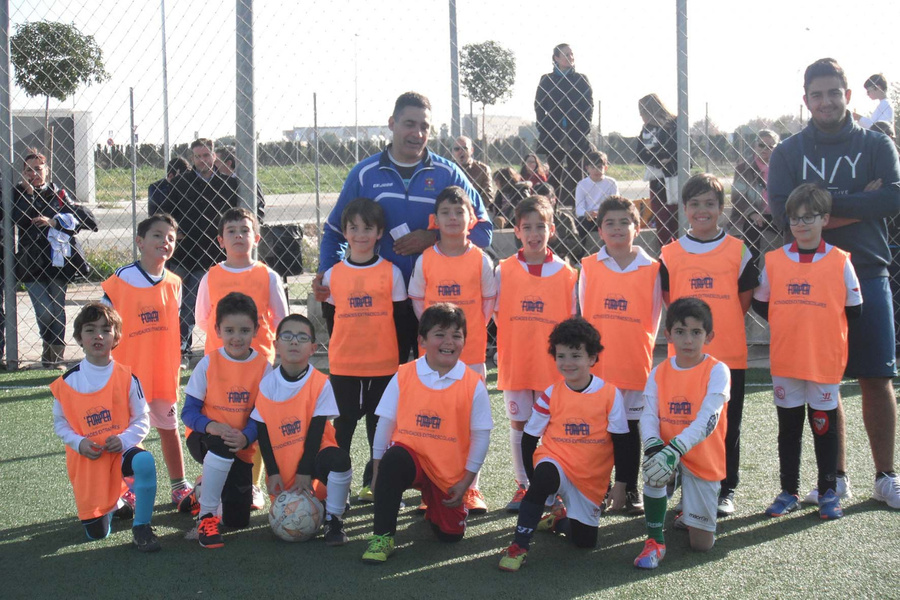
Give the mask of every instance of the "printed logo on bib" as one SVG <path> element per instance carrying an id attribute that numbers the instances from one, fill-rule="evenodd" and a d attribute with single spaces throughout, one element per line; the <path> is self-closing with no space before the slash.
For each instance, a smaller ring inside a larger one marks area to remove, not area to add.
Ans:
<path id="1" fill-rule="evenodd" d="M 703 272 L 694 272 L 690 279 L 690 290 L 710 290 L 714 289 L 714 278 L 707 273 Z"/>
<path id="2" fill-rule="evenodd" d="M 590 436 L 590 425 L 584 421 L 579 419 L 579 420 L 570 419 L 565 423 L 564 428 L 565 434 L 568 436 Z"/>
<path id="3" fill-rule="evenodd" d="M 604 309 L 611 311 L 627 311 L 628 306 L 628 302 L 622 295 L 608 295 L 604 300 Z"/>
<path id="4" fill-rule="evenodd" d="M 461 295 L 461 286 L 453 280 L 442 280 L 437 286 L 437 290 L 438 296 L 447 297 L 457 297 Z"/>
<path id="5" fill-rule="evenodd" d="M 153 307 L 141 307 L 139 314 L 139 318 L 142 324 L 159 323 L 159 312 Z"/>
<path id="6" fill-rule="evenodd" d="M 521 303 L 521 310 L 524 312 L 539 313 L 543 313 L 544 307 L 544 303 L 539 296 L 525 296 Z"/>
<path id="7" fill-rule="evenodd" d="M 796 279 L 791 279 L 787 286 L 787 293 L 790 295 L 802 295 L 806 296 L 810 295 L 811 285 L 806 280 Z"/>
<path id="8" fill-rule="evenodd" d="M 302 432 L 302 421 L 293 415 L 282 420 L 279 428 L 282 436 L 288 437 L 297 435 Z"/>
<path id="9" fill-rule="evenodd" d="M 371 308 L 373 305 L 373 297 L 364 291 L 359 291 L 351 294 L 348 298 L 348 303 L 351 308 Z"/>
<path id="10" fill-rule="evenodd" d="M 111 411 L 101 406 L 89 408 L 85 415 L 85 421 L 89 428 L 94 428 L 112 421 Z"/>
<path id="11" fill-rule="evenodd" d="M 231 388 L 227 393 L 227 400 L 229 404 L 248 404 L 250 400 L 250 393 L 247 389 L 235 386 Z"/>
<path id="12" fill-rule="evenodd" d="M 823 411 L 814 411 L 812 417 L 812 422 L 814 433 L 820 436 L 828 432 L 830 423 L 827 413 Z"/>
<path id="13" fill-rule="evenodd" d="M 434 413 L 421 413 L 416 415 L 416 425 L 421 428 L 440 430 L 442 418 Z"/>
<path id="14" fill-rule="evenodd" d="M 672 399 L 669 403 L 669 412 L 673 415 L 692 415 L 692 407 L 690 402 L 684 397 L 679 396 Z"/>

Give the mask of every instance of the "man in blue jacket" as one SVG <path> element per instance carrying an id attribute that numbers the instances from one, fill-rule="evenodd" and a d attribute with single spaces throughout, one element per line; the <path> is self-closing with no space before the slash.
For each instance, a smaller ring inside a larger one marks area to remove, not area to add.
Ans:
<path id="1" fill-rule="evenodd" d="M 325 301 L 330 291 L 321 285 L 323 272 L 341 260 L 346 241 L 341 230 L 341 215 L 347 203 L 358 197 L 367 197 L 381 204 L 385 211 L 386 227 L 376 252 L 400 268 L 407 286 L 417 258 L 427 248 L 433 245 L 437 238 L 437 230 L 428 230 L 429 216 L 433 213 L 436 196 L 446 187 L 455 185 L 463 188 L 472 201 L 478 221 L 468 236 L 472 243 L 484 249 L 491 244 L 492 227 L 481 197 L 455 163 L 429 151 L 427 145 L 431 127 L 431 105 L 426 96 L 413 92 L 407 92 L 398 97 L 388 124 L 393 135 L 391 144 L 381 153 L 368 157 L 356 165 L 348 175 L 336 204 L 329 216 L 323 231 L 319 257 L 319 271 L 312 284 L 317 301 Z M 408 312 L 408 336 L 400 340 L 400 352 L 405 357 L 416 350 L 417 321 L 411 308 Z"/>
<path id="2" fill-rule="evenodd" d="M 845 375 L 858 378 L 862 394 L 863 420 L 870 442 L 876 473 L 873 498 L 900 510 L 900 480 L 893 470 L 897 406 L 891 379 L 897 375 L 892 304 L 887 267 L 891 260 L 885 219 L 900 213 L 900 165 L 895 147 L 888 136 L 861 128 L 854 121 L 847 107 L 851 95 L 844 72 L 834 59 L 823 58 L 806 68 L 804 79 L 804 101 L 810 112 L 810 123 L 804 130 L 776 147 L 771 157 L 768 181 L 769 202 L 774 222 L 790 235 L 785 210 L 786 199 L 795 187 L 806 182 L 819 183 L 832 194 L 833 204 L 830 220 L 823 233 L 824 241 L 851 253 L 851 260 L 859 277 L 863 303 L 862 316 L 849 322 L 849 359 Z M 843 407 L 839 404 L 837 424 L 840 448 L 837 494 L 849 496 L 849 484 L 845 474 Z"/>

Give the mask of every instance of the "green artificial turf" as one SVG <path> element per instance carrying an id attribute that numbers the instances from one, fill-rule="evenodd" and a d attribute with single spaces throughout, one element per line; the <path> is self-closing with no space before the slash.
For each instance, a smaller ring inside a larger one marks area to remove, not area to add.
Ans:
<path id="1" fill-rule="evenodd" d="M 50 396 L 45 386 L 56 374 L 34 371 L 0 376 L 0 597 L 7 598 L 369 598 L 554 598 L 604 597 L 689 599 L 726 598 L 898 597 L 896 540 L 900 539 L 900 513 L 871 500 L 873 469 L 861 418 L 859 388 L 853 384 L 843 386 L 848 423 L 849 471 L 855 492 L 842 521 L 824 522 L 808 507 L 781 519 L 769 519 L 761 513 L 778 491 L 775 414 L 766 372 L 750 373 L 744 420 L 742 475 L 735 516 L 720 520 L 717 544 L 705 555 L 689 551 L 686 533 L 671 530 L 671 511 L 667 520 L 667 557 L 655 572 L 638 571 L 631 565 L 645 538 L 643 518 L 609 514 L 601 520 L 599 548 L 590 551 L 574 549 L 563 537 L 537 533 L 526 565 L 517 575 L 498 571 L 499 553 L 510 543 L 516 518 L 503 510 L 513 491 L 506 421 L 500 395 L 492 392 L 495 423 L 491 449 L 480 481 L 491 510 L 484 516 L 470 518 L 465 540 L 457 544 L 441 544 L 413 508 L 418 502 L 418 492 L 408 492 L 397 535 L 398 550 L 385 565 L 371 566 L 359 561 L 372 525 L 371 505 L 354 505 L 345 517 L 351 543 L 339 548 L 326 547 L 321 538 L 300 545 L 278 541 L 269 530 L 265 511 L 253 514 L 249 529 L 225 533 L 226 548 L 208 551 L 183 538 L 193 522 L 169 503 L 168 481 L 155 430 L 145 444 L 156 456 L 159 486 L 153 524 L 164 548 L 158 554 L 142 555 L 132 547 L 128 522 L 116 522 L 108 540 L 87 542 L 75 515 L 73 498 L 65 471 L 63 446 L 52 431 Z M 802 486 L 805 491 L 816 480 L 809 429 L 804 432 Z M 353 449 L 355 473 L 352 494 L 358 489 L 367 452 L 361 427 Z M 199 475 L 199 466 L 188 458 L 188 475 Z M 489 389 L 496 384 L 496 371 L 489 371 Z"/>

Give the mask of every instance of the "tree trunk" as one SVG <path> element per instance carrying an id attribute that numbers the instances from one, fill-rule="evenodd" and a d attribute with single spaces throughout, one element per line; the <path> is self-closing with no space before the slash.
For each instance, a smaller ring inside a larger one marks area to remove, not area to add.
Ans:
<path id="1" fill-rule="evenodd" d="M 483 102 L 482 107 L 482 138 L 484 146 L 484 162 L 489 165 L 489 151 L 488 140 L 486 132 L 486 106 Z"/>

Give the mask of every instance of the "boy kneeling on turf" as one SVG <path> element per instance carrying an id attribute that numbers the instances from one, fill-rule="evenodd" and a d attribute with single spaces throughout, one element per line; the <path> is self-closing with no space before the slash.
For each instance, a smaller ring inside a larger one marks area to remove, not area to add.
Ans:
<path id="1" fill-rule="evenodd" d="M 645 516 L 648 534 L 643 550 L 634 562 L 636 568 L 655 569 L 666 553 L 663 531 L 667 500 L 666 486 L 674 477 L 680 466 L 683 510 L 675 519 L 675 527 L 689 529 L 691 549 L 705 552 L 714 546 L 720 482 L 725 473 L 725 439 L 727 416 L 723 409 L 729 399 L 730 373 L 727 366 L 704 352 L 704 346 L 713 339 L 713 322 L 710 307 L 700 299 L 685 297 L 670 304 L 665 321 L 665 335 L 676 353 L 652 370 L 644 392 L 645 406 L 639 423 L 646 455 L 643 464 Z"/>
<path id="2" fill-rule="evenodd" d="M 519 509 L 514 541 L 500 561 L 499 568 L 506 571 L 517 571 L 525 561 L 534 529 L 545 529 L 565 533 L 577 547 L 592 548 L 597 545 L 600 507 L 608 488 L 614 459 L 618 465 L 626 458 L 628 426 L 622 395 L 616 388 L 590 373 L 602 349 L 599 331 L 581 317 L 574 317 L 557 324 L 549 338 L 549 352 L 555 359 L 557 369 L 564 379 L 552 385 L 540 395 L 525 427 L 522 445 L 523 459 L 530 484 Z M 541 519 L 545 499 L 557 494 L 561 495 L 566 507 Z M 625 486 L 613 488 L 619 503 L 624 502 Z M 539 439 L 543 444 L 536 449 Z"/>
<path id="3" fill-rule="evenodd" d="M 75 496 L 77 511 L 89 540 L 103 539 L 110 534 L 112 516 L 130 516 L 133 508 L 133 538 L 138 550 L 148 552 L 160 550 L 160 545 L 150 525 L 156 491 L 156 473 L 153 455 L 138 446 L 150 431 L 149 410 L 139 382 L 129 367 L 111 360 L 111 352 L 122 337 L 122 320 L 114 309 L 98 302 L 83 307 L 74 322 L 74 339 L 83 349 L 86 358 L 52 383 L 54 430 L 66 445 L 67 470 Z M 133 478 L 132 490 L 127 487 L 124 477 Z"/>
<path id="4" fill-rule="evenodd" d="M 836 480 L 841 441 L 837 424 L 841 381 L 848 358 L 848 317 L 858 317 L 862 308 L 860 286 L 848 253 L 822 241 L 822 230 L 828 224 L 832 202 L 829 192 L 813 184 L 802 184 L 789 195 L 785 206 L 794 242 L 767 254 L 759 288 L 754 292 L 753 310 L 769 321 L 771 334 L 770 359 L 778 421 L 778 444 L 781 491 L 764 513 L 777 518 L 799 507 L 800 456 L 804 420 L 807 415 L 812 432 L 818 472 L 818 506 L 821 519 L 837 519 L 843 516 Z"/>
<path id="5" fill-rule="evenodd" d="M 379 418 L 374 444 L 373 488 L 374 492 L 374 531 L 362 560 L 371 563 L 382 563 L 393 553 L 398 513 L 403 492 L 410 488 L 420 489 L 427 508 L 425 516 L 440 541 L 457 542 L 463 538 L 468 512 L 463 502 L 465 494 L 481 467 L 488 450 L 493 423 L 488 392 L 479 374 L 459 360 L 466 338 L 466 319 L 462 309 L 453 304 L 439 303 L 425 309 L 420 320 L 418 342 L 426 353 L 415 362 L 403 364 L 387 386 L 376 411 Z"/>
<path id="6" fill-rule="evenodd" d="M 290 314 L 279 323 L 276 333 L 275 347 L 281 360 L 280 366 L 261 379 L 256 405 L 250 417 L 256 424 L 260 450 L 266 467 L 268 492 L 274 496 L 286 490 L 293 490 L 313 495 L 313 478 L 327 484 L 325 534 L 325 545 L 334 546 L 346 544 L 348 540 L 341 518 L 345 509 L 352 477 L 350 455 L 338 446 L 333 425 L 327 420 L 337 417 L 339 413 L 329 378 L 308 363 L 316 348 L 315 333 L 312 323 L 304 315 Z"/>

